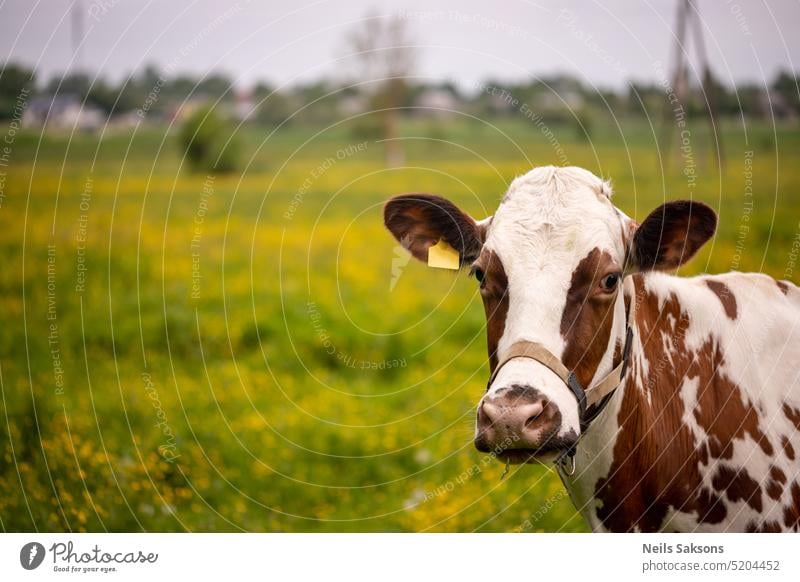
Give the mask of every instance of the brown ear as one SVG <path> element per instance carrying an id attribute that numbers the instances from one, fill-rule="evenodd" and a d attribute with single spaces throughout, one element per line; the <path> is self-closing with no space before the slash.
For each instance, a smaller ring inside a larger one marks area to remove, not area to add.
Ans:
<path id="1" fill-rule="evenodd" d="M 477 258 L 484 241 L 485 233 L 485 226 L 477 223 L 472 217 L 462 211 L 450 201 L 436 195 L 417 193 L 393 197 L 384 206 L 384 225 L 403 246 L 418 260 L 428 262 L 428 248 L 443 239 L 459 252 L 461 267 L 470 264 Z"/>
<path id="2" fill-rule="evenodd" d="M 665 203 L 652 212 L 634 232 L 632 248 L 632 259 L 638 270 L 668 270 L 676 268 L 693 257 L 706 241 L 712 237 L 716 229 L 717 217 L 713 209 L 701 202 L 683 200 Z"/>

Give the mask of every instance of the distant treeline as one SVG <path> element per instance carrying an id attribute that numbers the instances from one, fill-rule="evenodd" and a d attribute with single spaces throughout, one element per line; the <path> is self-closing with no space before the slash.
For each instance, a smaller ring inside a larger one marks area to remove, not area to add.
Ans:
<path id="1" fill-rule="evenodd" d="M 19 105 L 19 96 L 27 90 L 32 97 L 70 96 L 110 116 L 133 113 L 152 119 L 171 117 L 188 102 L 219 103 L 233 115 L 259 123 L 273 125 L 283 122 L 330 122 L 381 107 L 372 84 L 336 82 L 325 80 L 278 89 L 263 82 L 246 91 L 234 87 L 231 78 L 219 73 L 198 77 L 183 74 L 167 75 L 152 65 L 116 84 L 85 74 L 70 74 L 39 82 L 32 70 L 18 64 L 6 63 L 0 73 L 0 119 L 10 119 Z M 518 114 L 522 106 L 555 121 L 608 115 L 658 115 L 669 103 L 669 91 L 661 84 L 632 83 L 623 91 L 599 89 L 566 75 L 514 83 L 491 81 L 471 87 L 460 87 L 450 82 L 432 83 L 409 79 L 400 104 L 405 115 L 447 115 L 454 110 L 487 117 Z M 768 86 L 748 84 L 733 88 L 713 81 L 710 98 L 721 116 L 800 118 L 800 95 L 796 73 L 783 71 Z M 703 115 L 707 112 L 706 96 L 695 86 L 683 106 L 689 116 Z"/>

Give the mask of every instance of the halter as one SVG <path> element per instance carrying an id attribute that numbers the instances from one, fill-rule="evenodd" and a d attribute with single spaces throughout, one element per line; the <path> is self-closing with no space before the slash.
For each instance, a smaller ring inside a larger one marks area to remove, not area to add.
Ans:
<path id="1" fill-rule="evenodd" d="M 487 390 L 495 380 L 503 366 L 514 358 L 525 358 L 533 360 L 545 366 L 561 379 L 574 395 L 579 405 L 579 418 L 583 431 L 589 424 L 603 409 L 607 400 L 603 400 L 620 386 L 627 371 L 633 334 L 632 326 L 635 314 L 635 290 L 631 277 L 629 277 L 623 280 L 623 290 L 628 289 L 631 297 L 626 319 L 626 336 L 621 362 L 598 382 L 586 389 L 581 384 L 574 372 L 568 369 L 556 356 L 540 343 L 524 340 L 513 343 L 498 363 L 487 384 Z M 577 442 L 556 459 L 556 464 L 561 464 L 568 460 L 571 461 L 571 471 L 567 474 L 572 475 L 575 469 L 574 456 Z M 586 412 L 589 407 L 599 403 L 598 409 L 587 417 Z"/>

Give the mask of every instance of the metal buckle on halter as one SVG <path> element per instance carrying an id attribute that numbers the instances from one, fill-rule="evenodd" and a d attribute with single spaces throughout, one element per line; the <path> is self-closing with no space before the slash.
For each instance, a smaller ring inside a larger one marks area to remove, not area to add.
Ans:
<path id="1" fill-rule="evenodd" d="M 575 451 L 577 443 L 565 451 L 557 458 L 556 463 L 559 468 L 562 469 L 567 476 L 573 476 L 576 470 Z M 569 469 L 567 468 L 569 462 Z"/>
<path id="2" fill-rule="evenodd" d="M 622 352 L 622 361 L 602 379 L 586 390 L 577 377 L 574 370 L 568 370 L 561 360 L 540 343 L 527 340 L 520 340 L 511 345 L 502 359 L 497 361 L 487 383 L 487 390 L 489 389 L 504 365 L 514 358 L 528 358 L 543 365 L 560 378 L 576 398 L 579 410 L 578 418 L 583 436 L 591 423 L 605 408 L 611 396 L 622 384 L 630 364 L 633 334 L 635 295 L 634 287 L 626 316 L 625 341 Z M 575 456 L 578 440 L 554 459 L 556 466 L 569 476 L 574 475 L 576 468 Z M 497 351 L 491 355 L 497 358 Z M 591 398 L 592 404 L 590 408 L 589 402 Z"/>
<path id="3" fill-rule="evenodd" d="M 579 417 L 582 429 L 581 437 L 588 428 L 591 421 L 595 419 L 604 408 L 608 401 L 608 397 L 613 393 L 613 391 L 596 404 L 596 408 L 590 418 L 587 418 L 585 414 L 587 409 L 586 402 L 586 395 L 585 391 L 575 375 L 574 372 L 570 372 L 567 384 L 577 399 L 579 407 Z M 564 451 L 556 460 L 557 466 L 562 469 L 567 476 L 574 475 L 576 468 L 575 455 L 578 443 L 576 441 L 570 448 Z M 622 355 L 622 367 L 620 375 L 620 381 L 624 379 L 629 363 L 629 359 L 632 341 L 633 331 L 629 324 L 626 330 L 626 337 Z"/>

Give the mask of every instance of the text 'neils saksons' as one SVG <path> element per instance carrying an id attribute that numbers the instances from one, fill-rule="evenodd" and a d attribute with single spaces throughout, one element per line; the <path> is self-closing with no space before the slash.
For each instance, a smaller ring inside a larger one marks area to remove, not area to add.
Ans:
<path id="1" fill-rule="evenodd" d="M 721 545 L 707 545 L 685 544 L 670 544 L 662 542 L 657 544 L 642 544 L 642 552 L 646 554 L 654 553 L 657 554 L 724 554 L 724 547 Z"/>

